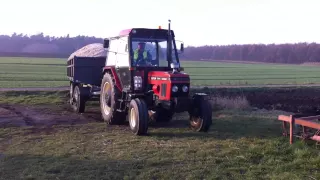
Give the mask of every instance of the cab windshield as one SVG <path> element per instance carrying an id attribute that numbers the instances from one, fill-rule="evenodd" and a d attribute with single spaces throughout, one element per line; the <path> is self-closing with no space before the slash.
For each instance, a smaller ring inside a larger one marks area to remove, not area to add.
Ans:
<path id="1" fill-rule="evenodd" d="M 165 39 L 160 39 L 140 38 L 132 38 L 131 49 L 132 55 L 131 63 L 132 61 L 132 66 L 150 66 L 165 67 L 169 67 L 170 63 L 167 59 L 167 40 Z M 172 61 L 173 63 L 177 63 L 177 59 L 175 51 L 174 43 L 172 43 Z"/>

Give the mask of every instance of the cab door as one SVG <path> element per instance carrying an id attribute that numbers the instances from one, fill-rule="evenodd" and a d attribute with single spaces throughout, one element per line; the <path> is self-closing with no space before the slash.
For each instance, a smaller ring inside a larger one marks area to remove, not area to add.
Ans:
<path id="1" fill-rule="evenodd" d="M 107 56 L 106 66 L 115 66 L 116 64 L 117 55 L 118 51 L 119 40 L 117 39 L 112 39 L 111 41 L 110 39 L 110 44 L 108 49 Z"/>
<path id="2" fill-rule="evenodd" d="M 118 45 L 116 63 L 116 70 L 122 84 L 123 89 L 126 90 L 130 90 L 131 78 L 129 67 L 129 60 L 128 41 L 128 37 L 120 37 L 118 40 Z"/>

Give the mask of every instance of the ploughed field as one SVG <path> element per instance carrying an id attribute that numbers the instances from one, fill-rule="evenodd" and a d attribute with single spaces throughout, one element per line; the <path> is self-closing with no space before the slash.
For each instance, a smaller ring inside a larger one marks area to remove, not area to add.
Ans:
<path id="1" fill-rule="evenodd" d="M 320 72 L 318 66 L 281 65 L 265 64 L 252 64 L 230 63 L 216 62 L 194 61 L 183 61 L 181 65 L 185 68 L 185 72 L 189 73 L 192 81 L 192 85 L 197 86 L 208 86 L 215 85 L 219 86 L 236 85 L 255 85 L 278 84 L 316 84 L 320 83 Z M 68 86 L 68 80 L 66 76 L 66 59 L 42 58 L 24 58 L 0 57 L 0 87 L 51 87 Z"/>
<path id="2" fill-rule="evenodd" d="M 71 111 L 67 103 L 67 91 L 63 92 L 0 92 L 0 179 L 320 179 L 320 154 L 314 142 L 303 143 L 299 140 L 290 146 L 288 139 L 281 136 L 281 123 L 277 119 L 278 114 L 289 114 L 285 112 L 272 110 L 258 110 L 247 105 L 244 98 L 242 103 L 238 100 L 229 104 L 223 101 L 230 101 L 230 99 L 219 99 L 221 105 L 225 103 L 226 107 L 214 110 L 211 130 L 207 133 L 197 133 L 190 131 L 186 114 L 182 113 L 175 115 L 172 122 L 165 124 L 150 122 L 149 135 L 138 137 L 132 135 L 128 125 L 114 126 L 108 127 L 101 121 L 99 109 L 97 103 L 91 101 L 85 114 L 76 114 Z"/>

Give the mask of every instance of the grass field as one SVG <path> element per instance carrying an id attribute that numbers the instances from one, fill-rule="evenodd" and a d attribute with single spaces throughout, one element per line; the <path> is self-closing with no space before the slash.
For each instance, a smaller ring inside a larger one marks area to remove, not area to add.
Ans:
<path id="1" fill-rule="evenodd" d="M 68 80 L 66 76 L 66 61 L 63 59 L 52 59 L 42 58 L 44 59 L 36 58 L 8 58 L 2 57 L 0 60 L 0 87 L 50 87 L 63 86 L 68 85 Z"/>
<path id="2" fill-rule="evenodd" d="M 192 82 L 192 85 L 204 85 L 208 86 L 213 85 L 250 85 L 273 84 L 303 84 L 320 83 L 320 72 L 318 66 L 279 65 L 261 64 L 238 64 L 232 63 L 184 61 L 182 64 L 186 72 L 190 74 Z M 68 80 L 66 76 L 66 63 L 65 59 L 15 58 L 8 58 L 2 57 L 0 60 L 0 87 L 45 87 L 68 86 Z"/>
<path id="3" fill-rule="evenodd" d="M 246 110 L 228 109 L 214 112 L 212 129 L 207 133 L 194 133 L 189 130 L 186 119 L 183 114 L 176 116 L 170 125 L 151 125 L 149 129 L 150 135 L 141 137 L 133 136 L 127 126 L 118 126 L 106 127 L 104 123 L 91 121 L 85 124 L 79 124 L 47 126 L 14 127 L 0 128 L 0 179 L 135 179 L 247 179 L 304 179 L 309 180 L 320 179 L 320 157 L 319 150 L 313 142 L 305 144 L 297 140 L 294 145 L 289 145 L 288 138 L 281 137 L 281 123 L 276 120 L 277 115 L 285 112 L 260 110 L 254 111 Z M 8 104 L 31 107 L 46 104 L 47 110 L 41 110 L 39 114 L 55 112 L 58 116 L 68 114 L 63 107 L 65 103 L 64 93 L 46 92 L 39 95 L 35 92 L 21 93 L 7 92 L 0 94 L 1 99 L 0 104 Z M 11 101 L 19 93 L 18 101 Z M 36 101 L 29 100 L 36 96 Z"/>

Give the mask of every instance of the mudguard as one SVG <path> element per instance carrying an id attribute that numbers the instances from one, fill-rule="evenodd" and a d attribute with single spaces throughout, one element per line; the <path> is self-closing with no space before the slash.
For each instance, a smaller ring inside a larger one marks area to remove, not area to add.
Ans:
<path id="1" fill-rule="evenodd" d="M 115 84 L 117 88 L 118 88 L 121 93 L 123 89 L 121 83 L 121 82 L 117 74 L 114 66 L 105 66 L 103 69 L 103 76 L 106 72 L 110 71 L 115 81 Z"/>

